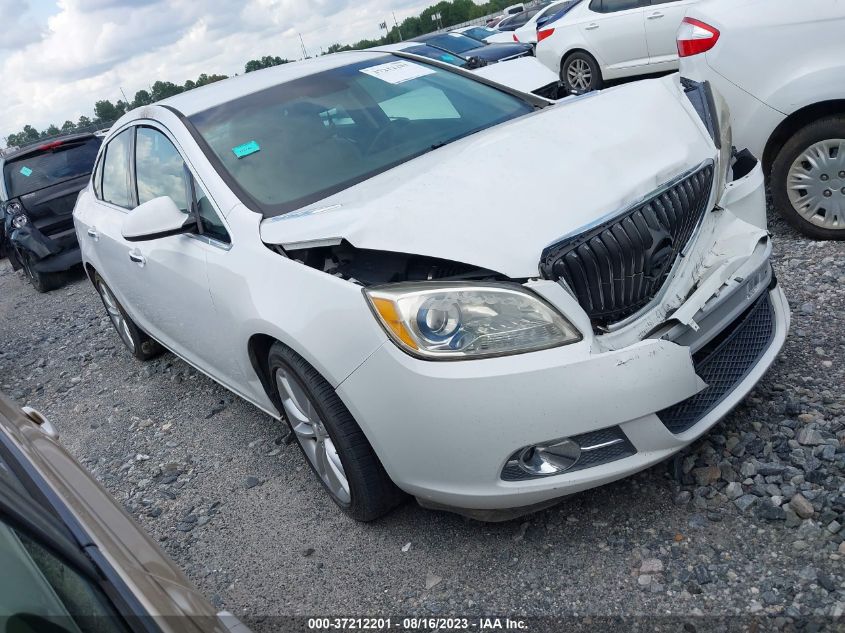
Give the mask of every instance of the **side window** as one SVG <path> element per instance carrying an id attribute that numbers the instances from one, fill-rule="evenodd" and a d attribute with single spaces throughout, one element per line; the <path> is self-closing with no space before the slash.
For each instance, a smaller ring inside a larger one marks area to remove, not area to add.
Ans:
<path id="1" fill-rule="evenodd" d="M 103 164 L 102 193 L 103 200 L 121 207 L 131 208 L 133 199 L 131 194 L 129 160 L 132 129 L 123 131 L 108 143 Z"/>
<path id="2" fill-rule="evenodd" d="M 589 8 L 593 11 L 601 13 L 611 13 L 638 8 L 647 5 L 649 0 L 592 0 Z"/>
<path id="3" fill-rule="evenodd" d="M 227 244 L 231 243 L 230 237 L 224 225 L 209 200 L 206 193 L 194 179 L 194 188 L 197 212 L 200 217 L 202 226 L 202 234 L 216 240 Z"/>
<path id="4" fill-rule="evenodd" d="M 146 127 L 138 127 L 136 134 L 136 180 L 139 205 L 156 198 L 166 196 L 170 197 L 183 212 L 187 213 L 189 209 L 185 176 L 185 165 L 178 151 L 166 136 L 154 129 Z"/>

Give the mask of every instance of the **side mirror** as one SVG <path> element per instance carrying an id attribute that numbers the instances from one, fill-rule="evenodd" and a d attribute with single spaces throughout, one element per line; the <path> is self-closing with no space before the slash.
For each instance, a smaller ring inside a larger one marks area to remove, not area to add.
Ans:
<path id="1" fill-rule="evenodd" d="M 193 232 L 198 227 L 195 218 L 191 215 L 187 215 L 179 209 L 173 200 L 167 196 L 162 196 L 151 200 L 140 205 L 128 214 L 122 225 L 122 235 L 126 240 L 131 242 L 152 240 L 170 236 Z"/>
<path id="2" fill-rule="evenodd" d="M 470 70 L 481 68 L 487 65 L 487 61 L 478 57 L 474 56 L 468 59 L 466 68 Z"/>

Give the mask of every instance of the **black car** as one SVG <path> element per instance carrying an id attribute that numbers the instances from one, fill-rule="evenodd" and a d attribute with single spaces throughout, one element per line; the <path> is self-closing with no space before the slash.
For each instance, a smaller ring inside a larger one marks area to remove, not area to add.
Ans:
<path id="1" fill-rule="evenodd" d="M 533 56 L 533 49 L 530 45 L 517 43 L 485 44 L 474 39 L 458 33 L 438 33 L 420 36 L 411 40 L 422 43 L 458 56 L 470 61 L 470 68 L 475 68 L 489 64 L 525 56 Z"/>
<path id="2" fill-rule="evenodd" d="M 1 214 L 3 226 L 0 236 L 2 248 L 15 270 L 23 269 L 32 285 L 40 292 L 46 292 L 61 285 L 65 271 L 82 261 L 73 222 L 72 213 L 79 192 L 87 186 L 96 156 L 102 141 L 102 135 L 97 132 L 62 136 L 14 151 L 1 158 L 0 200 L 4 200 Z"/>

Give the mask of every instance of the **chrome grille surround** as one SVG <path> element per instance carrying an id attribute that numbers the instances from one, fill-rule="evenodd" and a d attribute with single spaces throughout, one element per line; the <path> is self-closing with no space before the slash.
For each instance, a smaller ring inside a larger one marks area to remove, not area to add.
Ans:
<path id="1" fill-rule="evenodd" d="M 707 212 L 713 188 L 715 169 L 712 159 L 682 175 L 622 212 L 616 213 L 577 233 L 565 237 L 543 250 L 539 269 L 544 278 L 558 281 L 574 294 L 598 331 L 636 314 L 650 305 L 659 295 L 679 258 L 686 250 Z"/>

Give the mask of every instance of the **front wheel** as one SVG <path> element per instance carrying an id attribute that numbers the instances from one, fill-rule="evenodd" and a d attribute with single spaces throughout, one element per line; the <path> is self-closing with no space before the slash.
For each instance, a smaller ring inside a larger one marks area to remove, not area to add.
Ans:
<path id="1" fill-rule="evenodd" d="M 405 495 L 390 479 L 361 429 L 329 383 L 299 355 L 283 344 L 276 342 L 268 354 L 268 368 L 285 416 L 306 459 L 323 487 L 337 505 L 350 517 L 359 521 L 372 521 L 386 514 L 403 501 Z"/>
<path id="2" fill-rule="evenodd" d="M 126 347 L 138 360 L 146 361 L 160 354 L 163 350 L 159 344 L 139 329 L 128 315 L 111 290 L 99 274 L 94 275 L 94 284 L 114 328 Z"/>
<path id="3" fill-rule="evenodd" d="M 591 55 L 581 52 L 575 52 L 566 57 L 561 66 L 560 77 L 568 93 L 578 95 L 601 89 L 603 82 L 600 69 L 596 61 Z"/>
<path id="4" fill-rule="evenodd" d="M 839 115 L 821 119 L 802 128 L 787 141 L 773 161 L 771 173 L 771 186 L 774 205 L 779 214 L 790 224 L 809 237 L 825 240 L 845 240 L 845 116 Z"/>

